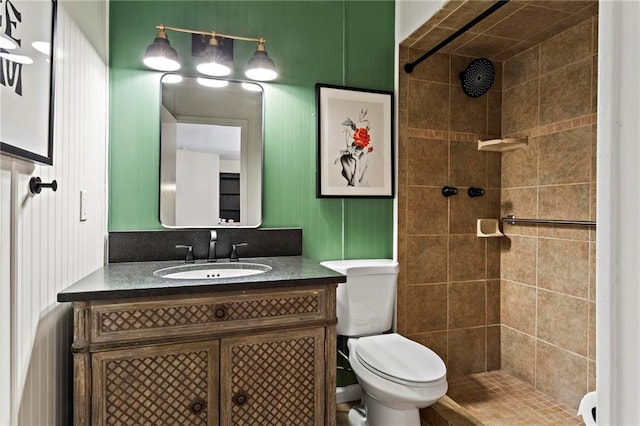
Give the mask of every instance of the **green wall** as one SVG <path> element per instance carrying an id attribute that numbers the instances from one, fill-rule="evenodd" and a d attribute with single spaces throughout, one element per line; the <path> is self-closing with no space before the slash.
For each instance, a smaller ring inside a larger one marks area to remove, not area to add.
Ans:
<path id="1" fill-rule="evenodd" d="M 267 39 L 266 49 L 279 67 L 280 77 L 274 82 L 265 84 L 265 153 L 263 227 L 303 227 L 303 255 L 316 260 L 347 258 L 391 257 L 393 249 L 393 202 L 389 199 L 315 199 L 316 139 L 315 86 L 317 82 L 383 90 L 393 90 L 394 72 L 394 1 L 124 1 L 112 0 L 110 4 L 110 90 L 109 231 L 163 229 L 158 221 L 159 103 L 159 74 L 145 69 L 141 61 L 144 50 L 156 34 L 155 25 L 159 24 L 247 36 L 261 36 Z M 190 55 L 190 35 L 168 32 L 169 39 L 180 54 L 185 74 L 195 74 Z M 241 71 L 256 47 L 253 43 L 235 42 L 235 71 L 231 78 L 244 79 Z"/>

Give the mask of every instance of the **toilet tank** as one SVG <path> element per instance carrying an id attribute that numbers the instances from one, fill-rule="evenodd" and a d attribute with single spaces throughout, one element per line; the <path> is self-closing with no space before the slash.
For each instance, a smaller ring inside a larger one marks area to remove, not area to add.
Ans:
<path id="1" fill-rule="evenodd" d="M 395 302 L 398 269 L 398 262 L 388 259 L 362 259 L 360 260 L 339 260 L 320 262 L 323 266 L 346 275 L 346 283 L 338 284 L 337 295 L 337 334 L 351 337 L 378 334 L 390 329 L 392 325 Z"/>

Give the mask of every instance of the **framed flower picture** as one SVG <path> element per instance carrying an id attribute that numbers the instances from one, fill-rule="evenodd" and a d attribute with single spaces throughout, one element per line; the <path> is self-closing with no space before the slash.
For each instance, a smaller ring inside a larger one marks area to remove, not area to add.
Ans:
<path id="1" fill-rule="evenodd" d="M 317 83 L 316 87 L 317 117 L 317 197 L 347 198 L 351 197 L 390 198 L 394 197 L 394 180 L 392 92 L 329 85 Z"/>

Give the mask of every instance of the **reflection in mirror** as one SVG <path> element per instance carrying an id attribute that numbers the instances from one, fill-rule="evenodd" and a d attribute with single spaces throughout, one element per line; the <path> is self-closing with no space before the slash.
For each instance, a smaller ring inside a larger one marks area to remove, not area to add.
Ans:
<path id="1" fill-rule="evenodd" d="M 160 221 L 163 226 L 171 228 L 190 227 L 218 227 L 223 226 L 258 227 L 262 219 L 262 190 L 263 94 L 261 86 L 253 83 L 244 83 L 222 80 L 184 77 L 180 81 L 175 74 L 165 74 L 162 79 L 160 183 Z"/>

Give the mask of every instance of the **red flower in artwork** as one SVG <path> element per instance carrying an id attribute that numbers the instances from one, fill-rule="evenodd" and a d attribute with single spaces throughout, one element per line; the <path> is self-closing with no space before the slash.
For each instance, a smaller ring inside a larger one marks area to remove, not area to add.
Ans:
<path id="1" fill-rule="evenodd" d="M 369 144 L 370 140 L 370 136 L 368 130 L 365 128 L 357 128 L 354 132 L 353 137 L 355 145 L 359 148 L 363 148 L 367 146 Z"/>

